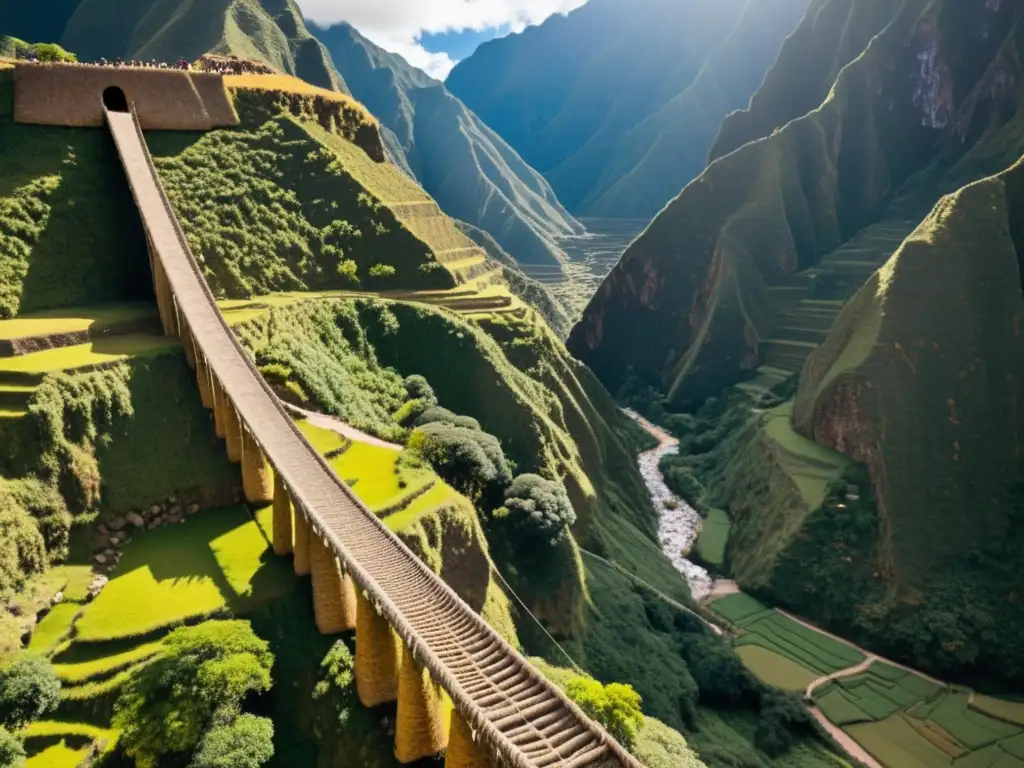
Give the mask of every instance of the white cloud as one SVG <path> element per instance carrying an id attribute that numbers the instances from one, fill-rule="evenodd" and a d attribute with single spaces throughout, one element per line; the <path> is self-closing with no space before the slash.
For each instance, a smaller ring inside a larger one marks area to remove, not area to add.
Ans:
<path id="1" fill-rule="evenodd" d="M 388 50 L 402 55 L 409 63 L 426 71 L 432 76 L 444 80 L 455 63 L 448 55 L 429 52 L 418 43 L 421 34 L 471 30 L 479 31 L 507 25 L 514 31 L 520 31 L 527 26 L 540 23 L 555 13 L 566 13 L 585 4 L 588 0 L 297 0 L 305 16 L 318 24 L 327 25 L 343 21 L 349 22 L 376 44 Z"/>

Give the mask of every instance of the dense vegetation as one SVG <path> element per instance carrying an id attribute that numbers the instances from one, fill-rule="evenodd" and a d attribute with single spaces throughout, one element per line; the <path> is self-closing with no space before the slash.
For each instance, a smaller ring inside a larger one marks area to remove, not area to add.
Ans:
<path id="1" fill-rule="evenodd" d="M 0 205 L 0 319 L 36 310 L 147 298 L 152 295 L 146 260 L 136 255 L 145 252 L 145 240 L 111 140 L 101 132 L 13 124 L 13 80 L 11 72 L 0 72 Z"/>
<path id="2" fill-rule="evenodd" d="M 164 652 L 131 679 L 118 698 L 113 723 L 120 733 L 120 748 L 143 766 L 157 766 L 160 760 L 196 753 L 194 765 L 209 768 L 224 766 L 261 766 L 272 753 L 273 728 L 269 721 L 240 713 L 241 707 L 248 696 L 264 692 L 270 688 L 273 657 L 266 642 L 255 635 L 247 622 L 234 620 L 209 622 L 171 632 L 163 641 Z M 235 762 L 226 762 L 234 755 Z"/>
<path id="3" fill-rule="evenodd" d="M 159 170 L 195 253 L 204 266 L 214 290 L 229 296 L 248 296 L 275 291 L 338 288 L 396 289 L 448 287 L 453 283 L 447 271 L 428 269 L 434 258 L 428 247 L 396 220 L 390 209 L 373 197 L 348 172 L 337 156 L 287 117 L 277 117 L 247 131 L 218 131 L 199 137 L 158 136 L 152 143 Z M 388 254 L 389 265 L 377 265 L 381 254 Z"/>
<path id="4" fill-rule="evenodd" d="M 499 136 L 472 113 L 440 83 L 406 63 L 400 56 L 386 52 L 369 41 L 346 23 L 327 29 L 311 26 L 311 30 L 327 48 L 354 95 L 381 120 L 385 142 L 393 159 L 410 173 L 439 204 L 447 214 L 488 232 L 520 263 L 555 263 L 563 256 L 555 243 L 557 237 L 582 232 L 582 228 L 562 207 L 544 178 L 529 166 Z"/>
<path id="5" fill-rule="evenodd" d="M 703 170 L 721 120 L 732 110 L 745 107 L 775 57 L 784 38 L 793 30 L 807 7 L 807 0 L 745 2 L 741 0 L 670 7 L 657 0 L 621 4 L 612 0 L 593 0 L 567 17 L 555 16 L 540 26 L 482 45 L 474 54 L 458 64 L 445 84 L 551 182 L 560 199 L 573 211 L 586 216 L 614 218 L 650 218 Z"/>

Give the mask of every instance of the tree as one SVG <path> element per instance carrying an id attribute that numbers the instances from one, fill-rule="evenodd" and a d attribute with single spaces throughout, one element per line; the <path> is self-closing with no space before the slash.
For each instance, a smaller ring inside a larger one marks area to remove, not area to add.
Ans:
<path id="1" fill-rule="evenodd" d="M 16 730 L 52 711 L 59 705 L 61 684 L 51 664 L 44 658 L 25 653 L 19 655 L 10 663 L 0 671 L 0 725 L 10 730 Z"/>
<path id="2" fill-rule="evenodd" d="M 270 670 L 274 660 L 268 644 L 255 635 L 247 621 L 231 620 L 209 622 L 176 630 L 165 638 L 163 655 L 145 668 L 129 682 L 115 705 L 114 727 L 121 732 L 120 743 L 128 755 L 134 757 L 141 768 L 153 767 L 161 755 L 172 753 L 186 754 L 194 750 L 211 729 L 234 721 L 247 694 L 267 691 L 271 686 Z"/>
<path id="3" fill-rule="evenodd" d="M 506 491 L 504 506 L 495 512 L 495 517 L 507 519 L 527 540 L 543 539 L 552 547 L 565 539 L 571 527 L 576 521 L 576 515 L 563 485 L 534 474 L 522 474 L 515 478 Z"/>
<path id="4" fill-rule="evenodd" d="M 274 751 L 273 742 L 274 728 L 271 720 L 250 714 L 243 714 L 225 723 L 215 725 L 203 738 L 191 768 L 259 768 L 267 763 L 273 757 Z"/>
<path id="5" fill-rule="evenodd" d="M 23 768 L 26 760 L 26 753 L 21 740 L 4 728 L 0 727 L 0 768 Z"/>
<path id="6" fill-rule="evenodd" d="M 771 757 L 776 757 L 784 753 L 791 747 L 794 740 L 793 732 L 796 727 L 805 727 L 809 720 L 809 716 L 801 700 L 797 695 L 767 688 L 762 694 L 760 720 L 755 733 L 755 745 Z"/>
<path id="7" fill-rule="evenodd" d="M 642 701 L 640 695 L 628 684 L 612 683 L 606 686 L 591 678 L 580 676 L 570 680 L 566 686 L 566 693 L 587 715 L 599 723 L 624 747 L 631 749 L 635 746 L 636 736 L 644 721 L 641 707 Z"/>
<path id="8" fill-rule="evenodd" d="M 418 427 L 410 437 L 408 448 L 418 454 L 436 470 L 438 474 L 457 490 L 474 500 L 484 497 L 499 498 L 512 479 L 512 467 L 502 450 L 500 443 L 495 437 L 482 431 L 459 427 L 443 422 L 437 422 Z"/>
<path id="9" fill-rule="evenodd" d="M 28 51 L 29 55 L 34 57 L 40 61 L 53 62 L 78 62 L 77 55 L 67 51 L 59 45 L 51 43 L 37 43 L 29 46 Z"/>

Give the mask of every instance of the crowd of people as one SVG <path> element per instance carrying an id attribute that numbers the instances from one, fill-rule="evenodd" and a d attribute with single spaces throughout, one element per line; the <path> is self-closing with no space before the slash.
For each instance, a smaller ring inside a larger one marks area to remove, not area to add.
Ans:
<path id="1" fill-rule="evenodd" d="M 162 62 L 154 59 L 148 61 L 135 59 L 126 60 L 121 58 L 110 60 L 103 58 L 94 62 L 84 62 L 65 60 L 44 59 L 27 50 L 17 52 L 17 59 L 32 63 L 59 63 L 74 66 L 97 66 L 115 68 L 132 68 L 193 71 L 227 75 L 258 74 L 274 74 L 274 70 L 265 63 L 229 57 L 221 57 L 205 56 L 196 62 L 190 62 L 182 57 L 175 63 Z"/>

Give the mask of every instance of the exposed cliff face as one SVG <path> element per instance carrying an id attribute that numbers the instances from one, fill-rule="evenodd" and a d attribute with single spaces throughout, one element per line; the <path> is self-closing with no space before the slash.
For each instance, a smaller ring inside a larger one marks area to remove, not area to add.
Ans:
<path id="1" fill-rule="evenodd" d="M 886 213 L 895 220 L 891 250 L 871 252 L 882 263 L 900 241 L 938 197 L 941 179 L 957 178 L 960 184 L 1005 166 L 1014 149 L 1000 129 L 1014 116 L 1014 101 L 993 84 L 1014 78 L 1018 25 L 1024 9 L 1001 2 L 978 6 L 957 0 L 905 0 L 891 22 L 842 73 L 822 106 L 772 134 L 716 161 L 663 212 L 625 254 L 604 283 L 570 337 L 569 348 L 592 367 L 612 389 L 620 385 L 630 367 L 641 379 L 663 388 L 677 404 L 696 403 L 740 379 L 764 360 L 798 370 L 817 337 L 794 341 L 780 352 L 772 347 L 780 330 L 796 324 L 792 296 L 807 297 L 809 275 L 799 273 L 822 264 L 822 258 Z M 866 263 L 868 275 L 877 265 L 852 256 L 829 265 L 829 279 L 841 282 Z M 968 153 L 972 159 L 951 169 L 951 162 Z M 907 180 L 927 168 L 926 180 Z M 866 275 L 850 283 L 852 291 Z"/>

